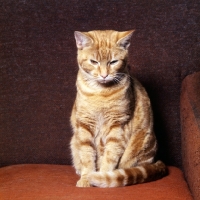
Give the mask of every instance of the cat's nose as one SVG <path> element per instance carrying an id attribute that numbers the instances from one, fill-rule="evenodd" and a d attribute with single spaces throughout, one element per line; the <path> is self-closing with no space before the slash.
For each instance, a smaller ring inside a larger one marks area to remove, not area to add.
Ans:
<path id="1" fill-rule="evenodd" d="M 101 77 L 104 79 L 109 75 L 107 74 L 101 74 Z"/>

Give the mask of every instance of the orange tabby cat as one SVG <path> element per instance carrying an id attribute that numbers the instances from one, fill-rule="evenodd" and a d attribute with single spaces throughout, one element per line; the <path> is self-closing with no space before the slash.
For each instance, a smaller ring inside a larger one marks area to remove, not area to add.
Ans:
<path id="1" fill-rule="evenodd" d="M 78 50 L 78 60 L 79 70 L 76 83 L 77 87 L 77 96 L 73 108 L 71 118 L 71 122 L 74 134 L 70 143 L 71 147 L 73 162 L 76 171 L 81 177 L 77 184 L 78 187 L 88 187 L 92 186 L 105 187 L 115 187 L 141 183 L 154 180 L 161 178 L 167 174 L 167 167 L 160 161 L 154 163 L 154 158 L 157 147 L 156 139 L 153 130 L 153 120 L 151 107 L 149 98 L 145 90 L 136 79 L 130 77 L 127 67 L 128 49 L 133 31 L 120 32 L 109 30 L 106 31 L 75 32 L 75 37 Z"/>

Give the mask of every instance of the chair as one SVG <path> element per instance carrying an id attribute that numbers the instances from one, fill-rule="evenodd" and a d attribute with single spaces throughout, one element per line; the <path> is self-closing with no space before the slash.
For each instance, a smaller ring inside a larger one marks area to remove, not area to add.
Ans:
<path id="1" fill-rule="evenodd" d="M 161 1 L 121 0 L 117 1 L 109 0 L 98 1 L 94 0 L 70 1 L 57 0 L 47 1 L 36 1 L 31 0 L 15 2 L 1 1 L 0 42 L 0 89 L 1 93 L 0 102 L 0 199 L 5 200 L 42 200 L 46 199 L 51 200 L 107 199 L 164 200 L 170 199 L 200 200 L 200 80 L 199 33 L 200 29 L 198 22 L 200 4 L 188 0 L 183 2 L 177 1 Z M 129 49 L 129 60 L 131 74 L 138 78 L 145 87 L 151 99 L 155 123 L 154 127 L 159 146 L 157 158 L 163 160 L 169 167 L 169 175 L 157 181 L 119 188 L 79 188 L 75 187 L 78 177 L 71 165 L 69 142 L 72 135 L 69 119 L 76 92 L 75 82 L 78 69 L 76 58 L 76 48 L 73 31 L 87 31 L 95 29 L 112 29 L 121 31 L 135 29 Z"/>

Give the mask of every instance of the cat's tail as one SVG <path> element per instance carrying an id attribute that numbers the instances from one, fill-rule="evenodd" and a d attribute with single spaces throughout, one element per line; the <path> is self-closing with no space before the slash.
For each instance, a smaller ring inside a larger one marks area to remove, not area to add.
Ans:
<path id="1" fill-rule="evenodd" d="M 139 166 L 127 169 L 117 169 L 113 171 L 109 172 L 94 172 L 90 174 L 88 178 L 91 185 L 99 187 L 117 187 L 142 183 L 152 181 L 160 179 L 168 174 L 168 171 L 166 165 L 161 161 L 157 161 L 156 163 L 150 164 L 146 164 Z"/>

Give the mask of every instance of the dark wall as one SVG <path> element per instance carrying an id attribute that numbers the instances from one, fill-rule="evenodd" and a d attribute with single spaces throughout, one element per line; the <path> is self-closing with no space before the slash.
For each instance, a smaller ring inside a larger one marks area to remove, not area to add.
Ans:
<path id="1" fill-rule="evenodd" d="M 69 122 L 69 118 L 76 92 L 75 83 L 77 70 L 76 57 L 76 48 L 73 34 L 74 30 L 85 31 L 97 29 L 112 29 L 121 31 L 132 29 L 136 30 L 132 38 L 132 43 L 130 49 L 130 59 L 131 73 L 137 77 L 147 89 L 152 101 L 155 118 L 155 129 L 159 144 L 158 157 L 168 164 L 181 167 L 181 137 L 179 107 L 180 87 L 182 79 L 188 74 L 200 70 L 200 2 L 193 0 L 183 1 L 173 0 L 152 0 L 148 1 L 140 0 L 82 0 L 66 1 L 56 0 L 52 1 L 16 0 L 0 0 L 0 7 L 0 116 L 0 166 L 22 163 L 50 163 L 67 164 L 71 163 L 69 147 L 69 141 L 72 133 Z"/>

